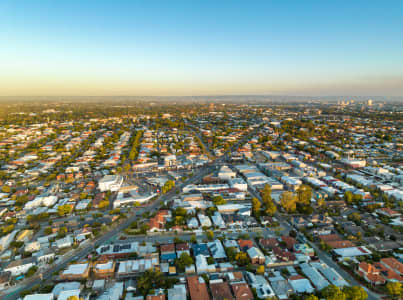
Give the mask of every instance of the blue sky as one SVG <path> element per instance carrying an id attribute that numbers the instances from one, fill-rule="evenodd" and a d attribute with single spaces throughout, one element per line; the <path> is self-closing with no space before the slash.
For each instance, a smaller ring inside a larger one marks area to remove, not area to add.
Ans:
<path id="1" fill-rule="evenodd" d="M 2 0 L 0 6 L 0 95 L 180 95 L 247 94 L 327 95 L 403 95 L 403 1 L 101 1 L 29 1 Z"/>

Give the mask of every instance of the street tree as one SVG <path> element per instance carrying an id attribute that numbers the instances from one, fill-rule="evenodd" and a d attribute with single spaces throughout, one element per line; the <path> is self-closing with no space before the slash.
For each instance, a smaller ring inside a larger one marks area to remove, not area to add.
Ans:
<path id="1" fill-rule="evenodd" d="M 366 300 L 368 297 L 368 295 L 366 291 L 360 286 L 354 286 L 350 287 L 345 287 L 344 286 L 343 291 L 345 294 L 347 299 L 350 300 Z"/>
<path id="2" fill-rule="evenodd" d="M 70 214 L 72 210 L 72 207 L 70 205 L 66 204 L 64 205 L 59 206 L 57 210 L 58 210 L 58 215 L 60 216 L 64 216 Z"/>
<path id="3" fill-rule="evenodd" d="M 346 296 L 340 288 L 334 285 L 328 285 L 328 286 L 324 288 L 321 292 L 322 297 L 326 299 L 327 300 L 346 300 Z"/>
<path id="4" fill-rule="evenodd" d="M 253 197 L 255 198 L 252 198 L 252 209 L 255 216 L 259 216 L 260 214 L 261 203 L 260 202 L 257 198 Z"/>
<path id="5" fill-rule="evenodd" d="M 399 298 L 402 294 L 402 284 L 399 282 L 389 282 L 386 284 L 386 288 L 388 295 L 389 295 L 394 299 L 399 299 Z"/>
<path id="6" fill-rule="evenodd" d="M 213 240 L 214 238 L 214 232 L 210 230 L 209 229 L 206 233 L 206 236 L 208 240 Z"/>
<path id="7" fill-rule="evenodd" d="M 295 212 L 296 209 L 296 205 L 297 199 L 296 197 L 292 192 L 286 191 L 284 192 L 283 192 L 280 199 L 280 203 L 282 207 L 286 212 L 291 213 Z"/>

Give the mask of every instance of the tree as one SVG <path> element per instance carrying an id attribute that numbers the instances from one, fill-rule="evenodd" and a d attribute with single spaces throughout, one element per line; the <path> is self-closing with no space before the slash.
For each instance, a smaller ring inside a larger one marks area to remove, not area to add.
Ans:
<path id="1" fill-rule="evenodd" d="M 338 288 L 338 287 L 334 285 L 330 285 L 326 287 L 321 291 L 322 297 L 323 297 L 327 300 L 346 300 L 346 296 L 343 292 L 343 291 Z"/>
<path id="2" fill-rule="evenodd" d="M 230 247 L 226 248 L 226 253 L 228 257 L 229 261 L 234 261 L 236 257 L 237 252 L 237 248 L 233 247 Z"/>
<path id="3" fill-rule="evenodd" d="M 183 269 L 188 266 L 192 265 L 194 263 L 193 259 L 188 253 L 184 252 L 183 252 L 177 260 L 177 264 L 178 268 Z"/>
<path id="4" fill-rule="evenodd" d="M 84 299 L 75 295 L 74 296 L 70 296 L 66 299 L 69 300 L 82 300 Z"/>
<path id="5" fill-rule="evenodd" d="M 271 193 L 272 193 L 271 186 L 268 184 L 266 184 L 262 190 L 261 193 L 262 198 L 262 202 L 266 205 L 268 203 L 272 202 L 272 198 Z"/>
<path id="6" fill-rule="evenodd" d="M 5 193 L 10 193 L 11 189 L 8 185 L 4 185 L 3 187 L 2 185 L 2 192 Z"/>
<path id="7" fill-rule="evenodd" d="M 66 204 L 64 205 L 62 205 L 58 207 L 58 212 L 59 216 L 64 216 L 70 214 L 72 210 L 72 207 L 70 205 Z"/>
<path id="8" fill-rule="evenodd" d="M 352 204 L 353 202 L 353 195 L 351 191 L 346 191 L 344 195 L 344 199 L 347 204 Z"/>
<path id="9" fill-rule="evenodd" d="M 260 275 L 264 274 L 265 270 L 265 267 L 262 265 L 261 265 L 257 268 L 256 273 L 256 274 Z"/>
<path id="10" fill-rule="evenodd" d="M 206 233 L 206 235 L 207 239 L 212 240 L 214 239 L 214 232 L 210 230 L 209 229 Z"/>
<path id="11" fill-rule="evenodd" d="M 321 196 L 317 201 L 317 205 L 320 207 L 324 207 L 325 205 L 325 201 Z"/>
<path id="12" fill-rule="evenodd" d="M 395 299 L 398 299 L 402 294 L 402 284 L 399 282 L 388 282 L 386 285 L 387 293 L 392 297 Z"/>
<path id="13" fill-rule="evenodd" d="M 312 190 L 310 186 L 308 185 L 302 185 L 297 189 L 297 193 L 298 203 L 299 203 L 303 205 L 310 205 L 311 203 L 312 194 Z"/>
<path id="14" fill-rule="evenodd" d="M 320 299 L 316 296 L 312 294 L 308 295 L 305 299 L 306 300 L 318 300 Z"/>
<path id="15" fill-rule="evenodd" d="M 27 277 L 30 277 L 34 275 L 38 269 L 38 267 L 36 266 L 31 266 L 28 270 L 26 274 Z"/>
<path id="16" fill-rule="evenodd" d="M 269 215 L 272 216 L 276 213 L 277 209 L 276 205 L 272 202 L 274 201 L 269 201 L 271 202 L 266 203 L 266 208 L 265 212 Z"/>
<path id="17" fill-rule="evenodd" d="M 260 214 L 261 203 L 260 202 L 257 198 L 252 198 L 252 209 L 255 216 L 259 216 Z"/>
<path id="18" fill-rule="evenodd" d="M 276 213 L 277 209 L 276 205 L 273 202 L 271 195 L 271 186 L 267 184 L 266 184 L 262 190 L 261 192 L 263 205 L 264 205 L 266 214 L 272 216 Z"/>
<path id="19" fill-rule="evenodd" d="M 235 260 L 237 261 L 238 265 L 243 266 L 247 265 L 249 263 L 249 259 L 247 253 L 240 251 L 242 252 L 238 252 L 235 256 Z"/>
<path id="20" fill-rule="evenodd" d="M 47 227 L 44 229 L 44 233 L 47 235 L 50 235 L 52 232 L 52 228 L 51 227 Z"/>
<path id="21" fill-rule="evenodd" d="M 68 231 L 67 227 L 60 227 L 58 231 L 57 238 L 61 238 L 65 237 Z"/>
<path id="22" fill-rule="evenodd" d="M 296 197 L 292 192 L 286 191 L 284 192 L 283 192 L 280 199 L 280 203 L 282 207 L 286 212 L 291 213 L 295 212 L 296 209 L 296 205 L 297 199 Z"/>
<path id="23" fill-rule="evenodd" d="M 213 203 L 216 205 L 221 205 L 226 204 L 226 200 L 220 195 L 213 198 Z"/>
<path id="24" fill-rule="evenodd" d="M 353 212 L 355 213 L 351 213 L 348 217 L 348 220 L 350 220 L 356 223 L 357 224 L 359 224 L 361 221 L 361 215 L 357 212 Z"/>
<path id="25" fill-rule="evenodd" d="M 345 287 L 344 286 L 343 291 L 345 294 L 347 299 L 350 300 L 364 300 L 368 298 L 368 294 L 366 292 L 363 287 L 359 286 L 353 286 L 351 287 Z"/>
<path id="26" fill-rule="evenodd" d="M 139 290 L 143 295 L 147 295 L 149 292 L 155 285 L 160 284 L 163 279 L 162 273 L 158 271 L 150 270 L 146 270 L 141 276 L 137 277 L 137 287 Z"/>
<path id="27" fill-rule="evenodd" d="M 172 180 L 167 180 L 163 186 L 162 189 L 162 193 L 164 194 L 171 190 L 175 185 L 175 182 Z"/>
<path id="28" fill-rule="evenodd" d="M 358 204 L 362 201 L 363 197 L 361 194 L 353 194 L 353 202 L 356 204 Z"/>
<path id="29" fill-rule="evenodd" d="M 98 204 L 98 208 L 100 209 L 103 209 L 109 207 L 109 203 L 110 204 L 108 200 L 104 200 L 102 201 Z"/>
<path id="30" fill-rule="evenodd" d="M 1 230 L 2 234 L 4 235 L 8 234 L 14 230 L 15 226 L 12 224 L 10 224 L 10 225 L 2 227 Z"/>
<path id="31" fill-rule="evenodd" d="M 130 171 L 131 168 L 130 164 L 125 164 L 124 169 L 125 173 L 126 172 Z"/>

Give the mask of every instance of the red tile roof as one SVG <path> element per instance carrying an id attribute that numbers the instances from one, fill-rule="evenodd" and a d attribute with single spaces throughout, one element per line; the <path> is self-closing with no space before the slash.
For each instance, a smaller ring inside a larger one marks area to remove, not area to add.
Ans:
<path id="1" fill-rule="evenodd" d="M 187 277 L 187 282 L 191 300 L 210 300 L 206 284 L 202 279 L 201 277 L 197 276 L 189 276 L 191 277 Z"/>
<path id="2" fill-rule="evenodd" d="M 341 240 L 339 241 L 327 241 L 326 244 L 328 244 L 331 248 L 336 249 L 345 248 L 354 247 L 355 245 L 355 244 L 348 240 Z"/>
<path id="3" fill-rule="evenodd" d="M 338 235 L 336 234 L 329 234 L 327 235 L 321 235 L 319 236 L 320 240 L 325 242 L 332 241 L 339 241 L 343 239 Z"/>
<path id="4" fill-rule="evenodd" d="M 391 269 L 392 269 L 398 273 L 398 274 L 403 275 L 403 264 L 401 263 L 396 259 L 392 257 L 388 257 L 390 258 L 384 258 L 380 260 L 380 264 L 381 263 L 385 266 Z"/>
<path id="5" fill-rule="evenodd" d="M 231 285 L 232 290 L 236 300 L 250 300 L 254 299 L 253 294 L 251 290 L 248 285 L 249 284 L 243 283 L 235 283 Z"/>
<path id="6" fill-rule="evenodd" d="M 160 248 L 161 253 L 170 253 L 175 252 L 175 244 L 171 243 L 173 244 L 169 244 L 161 245 Z"/>
<path id="7" fill-rule="evenodd" d="M 253 241 L 251 240 L 244 240 L 240 239 L 239 241 L 238 239 L 238 243 L 241 249 L 243 250 L 247 249 L 246 250 L 252 247 L 253 247 Z"/>
<path id="8" fill-rule="evenodd" d="M 229 287 L 228 283 L 224 282 L 220 282 L 218 283 L 212 283 L 210 284 L 210 288 L 213 300 L 222 300 L 226 299 L 229 300 L 233 300 L 234 298 Z"/>

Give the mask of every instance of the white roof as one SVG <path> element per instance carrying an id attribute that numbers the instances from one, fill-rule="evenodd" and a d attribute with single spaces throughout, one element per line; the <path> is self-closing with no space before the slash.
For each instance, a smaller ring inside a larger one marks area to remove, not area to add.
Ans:
<path id="1" fill-rule="evenodd" d="M 70 297 L 75 296 L 79 297 L 80 295 L 80 290 L 69 290 L 65 291 L 62 291 L 59 296 L 58 299 L 59 300 L 68 300 L 69 298 Z"/>
<path id="2" fill-rule="evenodd" d="M 314 289 L 308 279 L 304 278 L 300 278 L 302 279 L 295 279 L 291 280 L 289 279 L 288 281 L 294 291 L 298 293 L 311 293 L 315 290 Z"/>
<path id="3" fill-rule="evenodd" d="M 259 248 L 255 247 L 252 247 L 247 250 L 248 255 L 252 258 L 257 257 L 264 257 L 264 255 Z"/>
<path id="4" fill-rule="evenodd" d="M 311 265 L 320 271 L 326 278 L 330 283 L 339 287 L 346 286 L 348 286 L 348 284 L 334 269 L 329 267 L 325 264 L 322 264 L 318 262 L 312 262 Z"/>
<path id="5" fill-rule="evenodd" d="M 80 282 L 63 282 L 55 285 L 51 293 L 57 297 L 58 297 L 61 292 L 64 291 L 71 290 L 75 290 L 80 288 Z"/>
<path id="6" fill-rule="evenodd" d="M 106 270 L 111 269 L 113 265 L 113 261 L 109 261 L 105 263 L 99 263 L 96 265 L 96 269 L 101 270 Z"/>
<path id="7" fill-rule="evenodd" d="M 226 258 L 227 256 L 224 248 L 220 240 L 217 239 L 213 241 L 208 243 L 208 247 L 213 257 L 216 259 Z"/>
<path id="8" fill-rule="evenodd" d="M 54 299 L 53 294 L 34 294 L 32 295 L 28 295 L 24 297 L 24 300 L 52 300 Z"/>
<path id="9" fill-rule="evenodd" d="M 303 273 L 308 277 L 318 290 L 321 290 L 329 285 L 329 282 L 314 268 L 306 263 L 304 263 L 300 265 L 301 268 Z"/>
<path id="10" fill-rule="evenodd" d="M 360 247 L 353 247 L 336 249 L 332 250 L 338 255 L 344 257 L 352 257 L 356 256 L 367 255 L 371 254 L 371 253 L 366 247 L 362 246 Z"/>
<path id="11" fill-rule="evenodd" d="M 64 275 L 72 275 L 83 274 L 86 270 L 88 267 L 88 263 L 84 263 L 86 264 L 75 264 L 69 265 L 68 269 L 63 272 Z"/>
<path id="12" fill-rule="evenodd" d="M 170 289 L 168 289 L 168 300 L 186 300 L 187 298 L 187 293 L 186 286 L 183 284 L 179 285 L 174 285 L 174 287 Z"/>
<path id="13" fill-rule="evenodd" d="M 101 179 L 100 178 L 99 182 L 113 182 L 117 180 L 118 179 L 118 175 L 106 175 Z"/>

